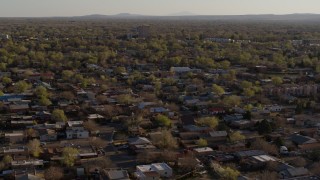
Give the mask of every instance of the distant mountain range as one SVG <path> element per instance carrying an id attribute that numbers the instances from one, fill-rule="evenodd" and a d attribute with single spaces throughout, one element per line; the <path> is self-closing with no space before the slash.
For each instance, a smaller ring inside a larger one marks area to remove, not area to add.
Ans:
<path id="1" fill-rule="evenodd" d="M 263 21 L 270 21 L 274 22 L 281 21 L 281 22 L 285 21 L 296 22 L 296 21 L 301 22 L 313 22 L 320 23 L 320 14 L 288 14 L 282 15 L 266 14 L 234 15 L 197 15 L 190 12 L 185 11 L 171 14 L 164 16 L 156 16 L 136 14 L 126 13 L 121 13 L 113 15 L 92 14 L 83 16 L 63 17 L 42 17 L 45 18 L 61 19 L 84 20 L 93 20 L 98 19 L 96 20 L 111 19 L 118 19 L 149 20 L 195 20 L 218 21 L 258 21 L 256 22 Z M 20 19 L 25 19 L 22 17 L 16 17 Z"/>
<path id="2" fill-rule="evenodd" d="M 188 20 L 235 20 L 244 21 L 248 20 L 257 21 L 261 20 L 270 21 L 320 21 L 320 14 L 295 14 L 277 15 L 271 14 L 243 15 L 196 15 L 192 13 L 188 12 L 178 12 L 180 13 L 176 13 L 165 16 L 155 16 L 135 14 L 126 13 L 122 13 L 114 15 L 105 15 L 97 14 L 82 16 L 78 16 L 72 17 L 70 18 L 83 19 L 138 19 L 155 19 Z"/>

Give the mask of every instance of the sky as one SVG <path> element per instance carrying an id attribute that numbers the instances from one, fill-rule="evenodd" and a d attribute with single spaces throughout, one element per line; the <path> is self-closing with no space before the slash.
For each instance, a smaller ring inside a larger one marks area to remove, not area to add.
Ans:
<path id="1" fill-rule="evenodd" d="M 304 13 L 313 13 L 320 14 L 320 0 L 0 0 L 0 17 L 41 17 L 64 16 L 78 16 L 96 14 L 111 15 L 121 13 L 126 13 L 148 15 L 170 15 L 182 12 L 189 12 L 198 15 L 232 15 L 255 14 L 281 14 Z"/>

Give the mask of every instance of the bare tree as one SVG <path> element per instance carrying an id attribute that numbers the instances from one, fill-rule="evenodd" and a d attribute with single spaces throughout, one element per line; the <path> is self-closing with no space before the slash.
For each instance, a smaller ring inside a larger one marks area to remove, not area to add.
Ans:
<path id="1" fill-rule="evenodd" d="M 59 167 L 52 166 L 45 170 L 44 176 L 46 180 L 58 180 L 63 179 L 64 174 L 63 173 L 63 169 Z"/>
<path id="2" fill-rule="evenodd" d="M 83 123 L 83 124 L 86 129 L 90 131 L 94 131 L 99 130 L 99 126 L 97 124 L 94 120 L 89 120 Z"/>
<path id="3" fill-rule="evenodd" d="M 262 150 L 266 152 L 274 155 L 278 155 L 278 148 L 274 145 L 270 144 L 263 139 L 257 139 L 257 140 L 253 142 L 252 146 L 253 148 Z"/>

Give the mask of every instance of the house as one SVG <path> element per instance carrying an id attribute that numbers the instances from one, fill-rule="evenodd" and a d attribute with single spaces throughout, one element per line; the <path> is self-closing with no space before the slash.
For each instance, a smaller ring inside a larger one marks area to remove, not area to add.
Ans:
<path id="1" fill-rule="evenodd" d="M 150 112 L 153 113 L 164 113 L 169 111 L 169 110 L 163 107 L 152 107 L 154 108 L 150 108 Z"/>
<path id="2" fill-rule="evenodd" d="M 247 150 L 245 151 L 239 151 L 235 153 L 235 156 L 239 159 L 243 159 L 254 156 L 266 155 L 266 153 L 264 151 L 260 150 Z"/>
<path id="3" fill-rule="evenodd" d="M 56 141 L 57 139 L 57 132 L 55 130 L 49 129 L 40 129 L 39 131 L 38 129 L 40 140 L 41 141 Z"/>
<path id="4" fill-rule="evenodd" d="M 203 147 L 201 148 L 197 148 L 193 149 L 193 153 L 194 151 L 195 155 L 199 156 L 210 155 L 214 153 L 212 152 L 214 152 L 212 148 L 208 147 Z"/>
<path id="5" fill-rule="evenodd" d="M 172 168 L 165 163 L 153 163 L 155 164 L 147 165 L 140 165 L 136 166 L 136 170 L 135 175 L 139 180 L 160 179 L 160 177 L 167 178 L 169 178 L 173 176 L 173 173 Z"/>
<path id="6" fill-rule="evenodd" d="M 5 141 L 9 143 L 18 143 L 23 142 L 24 138 L 25 138 L 25 134 L 21 131 L 16 131 L 18 132 L 6 133 L 5 134 Z"/>
<path id="7" fill-rule="evenodd" d="M 32 159 L 28 159 L 30 160 L 25 160 L 21 161 L 15 160 L 11 162 L 12 169 L 13 168 L 26 168 L 31 166 L 34 167 L 43 167 L 44 163 L 44 161 L 42 160 Z"/>
<path id="8" fill-rule="evenodd" d="M 27 157 L 29 155 L 29 151 L 27 147 L 18 147 L 14 148 L 10 147 L 3 147 L 1 153 L 5 156 L 7 155 L 13 157 L 11 158 L 16 159 L 16 157 L 20 157 L 23 156 Z"/>
<path id="9" fill-rule="evenodd" d="M 85 129 L 84 129 L 83 125 L 83 121 L 69 121 L 67 122 L 66 135 L 67 139 L 79 139 L 88 138 L 89 136 L 89 131 Z"/>
<path id="10" fill-rule="evenodd" d="M 258 155 L 256 156 L 251 156 L 241 161 L 241 168 L 244 170 L 257 170 L 263 168 L 267 165 L 268 162 L 274 162 L 278 160 L 273 157 L 268 155 Z"/>
<path id="11" fill-rule="evenodd" d="M 216 115 L 225 114 L 225 112 L 224 108 L 220 108 L 218 107 L 216 108 L 209 108 L 208 111 L 211 115 Z"/>
<path id="12" fill-rule="evenodd" d="M 77 127 L 79 128 L 75 128 L 67 129 L 66 131 L 66 135 L 67 139 L 81 139 L 88 138 L 89 136 L 89 131 L 85 130 L 84 127 Z"/>
<path id="13" fill-rule="evenodd" d="M 207 141 L 209 145 L 214 145 L 218 144 L 222 142 L 222 143 L 227 141 L 227 139 L 228 133 L 225 131 L 212 131 L 208 133 L 207 136 L 204 137 Z"/>
<path id="14" fill-rule="evenodd" d="M 241 120 L 237 121 L 234 121 L 229 125 L 235 128 L 242 129 L 250 128 L 250 127 L 254 126 L 254 122 L 253 121 L 245 120 Z"/>
<path id="15" fill-rule="evenodd" d="M 137 137 L 133 138 L 129 138 L 128 141 L 128 142 L 130 146 L 137 145 L 145 145 L 152 144 L 150 140 L 144 137 Z"/>
<path id="16" fill-rule="evenodd" d="M 27 112 L 29 109 L 29 104 L 27 103 L 18 102 L 16 103 L 12 103 L 9 105 L 9 109 L 11 113 L 23 112 Z"/>
<path id="17" fill-rule="evenodd" d="M 14 172 L 14 179 L 17 180 L 45 180 L 45 179 L 39 176 L 37 176 L 36 171 L 35 169 L 33 173 L 24 172 L 26 171 L 20 173 L 18 172 Z"/>
<path id="18" fill-rule="evenodd" d="M 310 174 L 310 173 L 307 168 L 301 167 L 296 167 L 298 168 L 292 167 L 294 168 L 289 168 L 284 170 L 279 173 L 282 179 L 298 178 L 300 177 L 309 176 Z M 305 179 L 310 179 L 308 178 L 307 178 Z"/>
<path id="19" fill-rule="evenodd" d="M 179 75 L 190 72 L 193 70 L 189 67 L 171 67 L 170 70 L 172 72 L 176 74 L 174 75 Z"/>
<path id="20" fill-rule="evenodd" d="M 234 114 L 232 115 L 227 115 L 223 117 L 223 120 L 226 122 L 230 122 L 242 120 L 244 118 L 242 114 Z"/>
<path id="21" fill-rule="evenodd" d="M 291 135 L 290 139 L 294 144 L 298 145 L 309 144 L 315 143 L 318 141 L 315 139 L 307 136 L 303 136 L 298 134 L 293 134 L 295 135 Z"/>
<path id="22" fill-rule="evenodd" d="M 128 170 L 103 170 L 103 173 L 106 177 L 106 179 L 111 180 L 130 180 L 129 175 L 127 171 Z"/>
<path id="23" fill-rule="evenodd" d="M 234 144 L 226 143 L 228 144 L 223 143 L 225 144 L 219 144 L 218 146 L 218 150 L 224 152 L 234 152 L 243 151 L 247 149 L 244 143 L 238 143 Z"/>

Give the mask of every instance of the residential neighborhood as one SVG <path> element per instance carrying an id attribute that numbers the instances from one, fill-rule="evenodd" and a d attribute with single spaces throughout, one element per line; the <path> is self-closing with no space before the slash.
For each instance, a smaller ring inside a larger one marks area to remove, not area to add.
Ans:
<path id="1" fill-rule="evenodd" d="M 320 179 L 320 42 L 319 25 L 310 23 L 299 25 L 284 22 L 280 24 L 248 22 L 250 28 L 244 23 L 236 24 L 229 22 L 199 20 L 199 21 L 149 19 L 145 20 L 107 19 L 41 19 L 13 20 L 0 19 L 0 173 L 0 179 L 108 179 L 113 180 L 142 179 L 237 179 L 241 180 L 266 179 Z"/>

